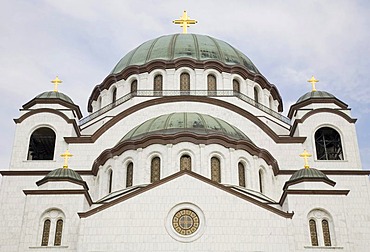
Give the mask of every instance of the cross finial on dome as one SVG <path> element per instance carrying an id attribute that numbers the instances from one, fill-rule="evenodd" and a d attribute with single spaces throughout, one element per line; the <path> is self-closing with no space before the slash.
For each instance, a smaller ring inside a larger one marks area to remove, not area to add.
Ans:
<path id="1" fill-rule="evenodd" d="M 312 90 L 313 92 L 317 91 L 315 87 L 315 84 L 320 81 L 314 78 L 316 77 L 312 76 L 310 80 L 307 81 L 310 82 L 312 85 Z"/>
<path id="2" fill-rule="evenodd" d="M 54 84 L 54 90 L 52 91 L 57 92 L 58 92 L 58 85 L 62 83 L 62 82 L 58 77 L 57 75 L 56 78 L 50 82 Z"/>
<path id="3" fill-rule="evenodd" d="M 65 158 L 64 159 L 64 163 L 63 168 L 67 169 L 68 167 L 68 159 L 73 156 L 68 150 L 68 149 L 64 152 L 66 153 L 61 154 L 61 157 Z"/>
<path id="4" fill-rule="evenodd" d="M 179 18 L 181 19 L 177 19 L 172 22 L 175 24 L 180 24 L 180 28 L 181 26 L 183 29 L 183 33 L 187 33 L 187 27 L 191 27 L 189 25 L 198 23 L 197 22 L 196 20 L 192 19 L 191 19 L 187 16 L 187 12 L 184 10 L 182 17 Z"/>
<path id="5" fill-rule="evenodd" d="M 304 162 L 305 162 L 304 168 L 309 169 L 307 168 L 311 168 L 310 167 L 308 163 L 308 157 L 311 157 L 312 155 L 308 153 L 306 149 L 305 149 L 303 153 L 299 155 L 299 156 L 304 158 Z"/>

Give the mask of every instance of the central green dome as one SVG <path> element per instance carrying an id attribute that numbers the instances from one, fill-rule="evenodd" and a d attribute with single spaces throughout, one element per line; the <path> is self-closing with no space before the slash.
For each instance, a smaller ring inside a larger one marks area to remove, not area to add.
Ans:
<path id="1" fill-rule="evenodd" d="M 113 69 L 112 74 L 116 74 L 120 72 L 128 66 L 139 66 L 155 60 L 170 61 L 182 58 L 189 58 L 198 61 L 203 61 L 214 60 L 229 66 L 238 65 L 243 66 L 253 73 L 259 73 L 259 71 L 247 56 L 224 41 L 216 39 L 206 35 L 190 34 L 173 34 L 171 35 L 167 35 L 145 42 L 124 56 Z"/>
<path id="2" fill-rule="evenodd" d="M 178 113 L 174 113 L 162 115 L 148 120 L 134 128 L 125 135 L 120 142 L 127 140 L 137 140 L 152 134 L 171 135 L 183 132 L 190 132 L 199 135 L 204 135 L 213 134 L 222 135 L 237 140 L 244 140 L 251 141 L 241 130 L 218 118 L 213 117 L 209 115 L 189 112 L 180 112 Z"/>

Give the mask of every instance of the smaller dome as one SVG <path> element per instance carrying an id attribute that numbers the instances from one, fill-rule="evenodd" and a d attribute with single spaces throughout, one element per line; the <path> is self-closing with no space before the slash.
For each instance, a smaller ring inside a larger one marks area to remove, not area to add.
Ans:
<path id="1" fill-rule="evenodd" d="M 71 98 L 64 94 L 60 92 L 48 91 L 40 94 L 35 97 L 37 99 L 60 99 L 69 103 L 74 104 L 74 103 Z"/>
<path id="2" fill-rule="evenodd" d="M 297 100 L 297 103 L 307 100 L 311 99 L 330 98 L 335 98 L 335 96 L 325 91 L 310 91 L 312 92 L 308 92 L 302 96 Z"/>
<path id="3" fill-rule="evenodd" d="M 293 185 L 302 182 L 323 182 L 333 186 L 336 184 L 333 180 L 331 180 L 322 172 L 314 168 L 304 168 L 295 172 L 285 184 L 283 190 L 287 189 L 290 185 Z"/>
<path id="4" fill-rule="evenodd" d="M 293 174 L 289 180 L 290 181 L 294 181 L 305 178 L 318 178 L 329 179 L 325 174 L 318 170 L 313 168 L 304 168 L 297 171 Z"/>
<path id="5" fill-rule="evenodd" d="M 46 175 L 44 179 L 50 178 L 69 179 L 80 181 L 83 181 L 82 177 L 76 172 L 74 170 L 70 169 L 63 168 L 59 168 L 57 169 L 52 171 Z"/>
<path id="6" fill-rule="evenodd" d="M 149 135 L 156 134 L 170 135 L 182 132 L 191 132 L 195 134 L 202 135 L 216 134 L 225 136 L 234 139 L 251 141 L 241 130 L 218 118 L 213 117 L 209 115 L 189 112 L 181 112 L 179 113 L 174 113 L 162 115 L 148 120 L 132 129 L 122 138 L 120 142 L 127 140 L 137 140 Z"/>

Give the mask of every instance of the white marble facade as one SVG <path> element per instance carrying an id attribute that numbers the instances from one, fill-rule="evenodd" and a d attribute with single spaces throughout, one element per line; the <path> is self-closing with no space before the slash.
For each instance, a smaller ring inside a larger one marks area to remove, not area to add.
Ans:
<path id="1" fill-rule="evenodd" d="M 218 69 L 182 66 L 174 68 L 160 67 L 139 73 L 132 73 L 110 84 L 91 103 L 92 114 L 113 103 L 113 94 L 117 100 L 131 93 L 131 82 L 137 81 L 138 94 L 83 123 L 79 119 L 74 108 L 55 99 L 55 103 L 37 101 L 22 111 L 16 123 L 16 130 L 10 168 L 3 172 L 0 193 L 0 251 L 224 251 L 326 251 L 332 249 L 343 251 L 368 251 L 370 230 L 370 186 L 367 172 L 362 170 L 354 119 L 348 108 L 335 98 L 329 97 L 293 105 L 290 123 L 279 117 L 279 101 L 269 88 L 264 87 L 255 79 L 247 78 L 237 72 L 225 71 Z M 178 136 L 168 140 L 157 137 L 134 141 L 113 149 L 130 130 L 150 119 L 166 114 L 183 112 L 197 113 L 218 118 L 239 129 L 250 139 L 252 147 L 237 140 L 212 137 L 206 140 L 193 136 Z M 155 75 L 161 74 L 163 79 L 162 90 L 179 90 L 180 75 L 185 72 L 190 75 L 190 90 L 207 90 L 207 77 L 210 73 L 216 77 L 218 95 L 172 95 L 152 96 Z M 315 133 L 322 127 L 333 128 L 339 133 L 343 152 L 341 160 L 319 160 L 315 143 Z M 55 133 L 55 149 L 52 160 L 28 160 L 29 143 L 32 133 L 39 128 L 51 128 Z M 302 180 L 284 187 L 294 173 L 304 167 L 303 159 L 299 156 L 305 148 L 311 154 L 310 166 L 325 173 L 335 185 L 326 183 L 322 180 Z M 63 166 L 63 159 L 59 157 L 67 148 L 74 156 L 69 161 L 69 168 L 79 173 L 86 184 L 64 179 L 52 179 L 42 184 L 35 184 L 50 172 Z M 177 233 L 173 225 L 175 212 L 189 208 L 199 217 L 199 225 L 193 233 L 184 235 Z M 220 95 L 223 90 L 233 90 L 233 79 L 239 82 L 241 94 L 253 101 L 257 93 L 259 106 L 233 95 Z M 212 181 L 211 160 L 214 156 L 220 163 L 220 183 Z M 152 182 L 152 160 L 156 157 L 160 158 L 159 181 Z M 191 171 L 180 171 L 181 159 L 184 155 L 191 158 Z M 51 221 L 47 244 L 43 244 L 45 219 Z M 316 222 L 316 245 L 311 238 L 310 219 Z M 58 232 L 57 221 L 63 220 L 63 227 Z M 330 234 L 330 245 L 324 238 L 325 232 Z M 128 172 L 129 163 L 133 164 L 132 175 Z M 244 177 L 240 173 L 239 164 L 244 168 Z M 128 184 L 128 176 L 132 176 L 132 183 Z M 148 95 L 139 95 L 146 90 Z M 60 245 L 56 240 L 61 238 Z"/>

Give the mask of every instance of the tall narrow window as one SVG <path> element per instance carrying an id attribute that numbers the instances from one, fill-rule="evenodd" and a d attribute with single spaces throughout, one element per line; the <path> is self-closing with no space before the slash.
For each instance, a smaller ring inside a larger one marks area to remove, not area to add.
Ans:
<path id="1" fill-rule="evenodd" d="M 216 93 L 217 87 L 216 78 L 215 76 L 210 74 L 210 75 L 207 76 L 207 83 L 208 95 L 215 95 Z"/>
<path id="2" fill-rule="evenodd" d="M 315 134 L 315 140 L 317 159 L 320 160 L 343 160 L 343 154 L 341 140 L 339 133 L 334 129 L 329 127 L 325 127 L 318 129 Z"/>
<path id="3" fill-rule="evenodd" d="M 221 181 L 221 173 L 220 160 L 216 157 L 212 157 L 211 160 L 211 180 L 220 183 Z"/>
<path id="4" fill-rule="evenodd" d="M 152 159 L 151 164 L 151 183 L 155 182 L 160 180 L 160 158 L 158 157 L 156 157 Z"/>
<path id="5" fill-rule="evenodd" d="M 100 95 L 97 101 L 97 110 L 101 109 L 102 107 L 102 99 Z"/>
<path id="6" fill-rule="evenodd" d="M 254 87 L 254 99 L 256 103 L 259 103 L 259 95 L 258 88 L 256 87 Z"/>
<path id="7" fill-rule="evenodd" d="M 269 96 L 269 108 L 272 109 L 273 109 L 273 97 L 271 96 Z"/>
<path id="8" fill-rule="evenodd" d="M 318 246 L 318 242 L 317 233 L 316 224 L 315 220 L 311 219 L 310 221 L 309 219 L 309 225 L 311 241 L 311 245 L 314 246 Z"/>
<path id="9" fill-rule="evenodd" d="M 43 127 L 38 129 L 33 132 L 30 138 L 29 144 L 28 155 L 27 159 L 30 160 L 53 160 L 55 147 L 55 142 L 56 136 L 55 132 L 51 129 L 46 127 Z"/>
<path id="10" fill-rule="evenodd" d="M 183 155 L 182 157 L 181 155 L 180 162 L 180 170 L 189 170 L 190 172 L 191 168 L 191 157 L 188 155 Z"/>
<path id="11" fill-rule="evenodd" d="M 162 95 L 163 85 L 163 76 L 161 75 L 156 75 L 154 78 L 154 88 L 153 86 L 154 94 L 157 95 Z"/>
<path id="12" fill-rule="evenodd" d="M 187 92 L 184 91 L 190 91 L 190 75 L 187 73 L 182 73 L 180 76 L 180 88 L 181 94 L 190 94 Z"/>
<path id="13" fill-rule="evenodd" d="M 51 221 L 48 219 L 44 221 L 42 236 L 41 246 L 48 246 L 50 231 L 50 229 Z"/>
<path id="14" fill-rule="evenodd" d="M 116 95 L 117 97 L 117 88 L 114 87 L 112 93 L 112 103 L 115 103 L 116 101 L 116 97 L 117 99 Z"/>
<path id="15" fill-rule="evenodd" d="M 245 168 L 242 162 L 239 162 L 238 165 L 239 181 L 239 186 L 246 187 L 246 181 L 245 183 L 246 178 L 245 173 Z"/>
<path id="16" fill-rule="evenodd" d="M 56 224 L 56 229 L 54 242 L 54 246 L 60 246 L 61 244 L 62 235 L 63 225 L 63 220 L 59 219 Z"/>
<path id="17" fill-rule="evenodd" d="M 327 220 L 322 220 L 322 228 L 323 232 L 324 244 L 326 246 L 331 246 L 331 241 L 329 228 L 329 224 Z"/>
<path id="18" fill-rule="evenodd" d="M 109 172 L 108 190 L 108 193 L 111 193 L 112 191 L 113 177 L 113 172 L 111 169 Z"/>
<path id="19" fill-rule="evenodd" d="M 233 81 L 233 91 L 239 93 L 240 91 L 240 86 L 239 82 L 235 79 Z"/>
<path id="20" fill-rule="evenodd" d="M 131 93 L 134 95 L 136 95 L 137 91 L 137 80 L 133 80 L 135 81 L 132 81 L 131 86 Z"/>
<path id="21" fill-rule="evenodd" d="M 127 165 L 126 180 L 126 187 L 131 187 L 133 184 L 133 163 L 131 162 Z"/>
<path id="22" fill-rule="evenodd" d="M 263 174 L 262 170 L 259 170 L 259 190 L 262 194 L 264 191 L 263 178 Z"/>

